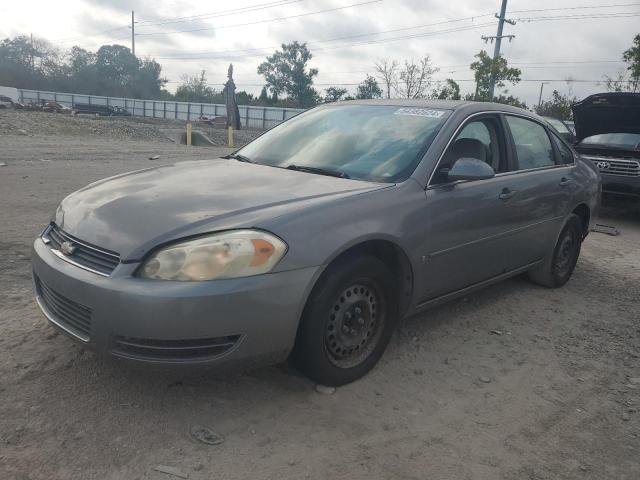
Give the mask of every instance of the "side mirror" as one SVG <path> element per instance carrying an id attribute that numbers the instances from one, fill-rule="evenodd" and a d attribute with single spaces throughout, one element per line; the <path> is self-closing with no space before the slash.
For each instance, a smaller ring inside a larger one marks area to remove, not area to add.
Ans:
<path id="1" fill-rule="evenodd" d="M 465 180 L 470 181 L 487 179 L 495 177 L 495 172 L 492 167 L 483 161 L 475 158 L 460 158 L 453 164 L 452 168 L 448 171 L 447 176 L 448 180 L 452 181 Z"/>

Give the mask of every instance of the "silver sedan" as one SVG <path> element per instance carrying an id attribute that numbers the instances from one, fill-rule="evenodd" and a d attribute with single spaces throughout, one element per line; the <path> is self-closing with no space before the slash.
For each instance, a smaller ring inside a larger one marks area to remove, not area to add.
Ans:
<path id="1" fill-rule="evenodd" d="M 228 157 L 155 167 L 99 181 L 65 197 L 42 234 L 34 242 L 32 260 L 37 301 L 50 322 L 76 340 L 98 352 L 128 360 L 162 365 L 242 367 L 273 364 L 289 358 L 311 379 L 327 385 L 342 385 L 363 376 L 381 357 L 399 319 L 525 271 L 533 281 L 550 288 L 559 287 L 569 280 L 598 207 L 600 180 L 597 170 L 581 158 L 545 121 L 526 111 L 498 104 L 468 102 L 379 100 L 336 103 L 311 109 L 269 131 Z"/>

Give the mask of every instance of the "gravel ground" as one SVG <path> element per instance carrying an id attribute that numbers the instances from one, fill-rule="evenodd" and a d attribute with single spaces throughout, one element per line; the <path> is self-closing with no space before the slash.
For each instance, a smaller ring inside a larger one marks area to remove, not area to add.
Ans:
<path id="1" fill-rule="evenodd" d="M 533 285 L 520 276 L 402 323 L 379 365 L 368 376 L 329 395 L 318 394 L 311 383 L 284 365 L 220 378 L 198 375 L 180 377 L 125 368 L 119 363 L 100 360 L 48 326 L 34 302 L 30 284 L 29 246 L 65 194 L 102 177 L 150 165 L 149 155 L 160 154 L 160 162 L 214 156 L 229 150 L 189 148 L 148 139 L 142 142 L 41 135 L 31 137 L 1 134 L 0 139 L 0 190 L 3 202 L 0 220 L 0 479 L 163 479 L 180 478 L 157 470 L 162 464 L 191 479 L 303 478 L 502 479 L 639 479 L 640 468 L 640 210 L 628 207 L 607 208 L 600 221 L 617 226 L 623 234 L 615 237 L 593 232 L 587 239 L 573 279 L 561 290 L 549 290 Z M 199 424 L 224 436 L 225 442 L 215 447 L 196 442 L 188 432 Z"/>
<path id="2" fill-rule="evenodd" d="M 186 122 L 182 121 L 135 117 L 98 117 L 90 115 L 80 115 L 60 114 L 14 110 L 0 110 L 0 136 L 16 136 L 39 137 L 54 136 L 59 137 L 107 139 L 164 142 L 168 143 L 180 137 L 179 132 L 184 131 Z M 194 130 L 200 131 L 209 137 L 216 146 L 223 147 L 227 145 L 227 132 L 223 129 L 213 128 L 206 124 L 198 122 L 192 122 Z M 241 130 L 235 132 L 235 140 L 237 145 L 243 145 L 262 132 L 255 130 Z"/>

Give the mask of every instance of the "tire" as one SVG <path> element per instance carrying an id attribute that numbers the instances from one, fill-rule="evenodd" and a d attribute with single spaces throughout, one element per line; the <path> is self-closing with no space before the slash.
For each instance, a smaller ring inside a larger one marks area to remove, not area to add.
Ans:
<path id="1" fill-rule="evenodd" d="M 533 269 L 529 273 L 529 277 L 532 282 L 550 288 L 557 288 L 563 286 L 570 279 L 579 257 L 583 236 L 581 218 L 574 214 L 571 214 L 559 236 L 557 242 L 551 255 L 546 258 L 541 265 Z"/>
<path id="2" fill-rule="evenodd" d="M 397 323 L 398 311 L 397 290 L 392 272 L 383 262 L 369 255 L 360 255 L 329 266 L 314 288 L 304 309 L 292 356 L 293 364 L 314 382 L 329 386 L 340 386 L 354 381 L 362 377 L 377 363 L 387 346 Z"/>

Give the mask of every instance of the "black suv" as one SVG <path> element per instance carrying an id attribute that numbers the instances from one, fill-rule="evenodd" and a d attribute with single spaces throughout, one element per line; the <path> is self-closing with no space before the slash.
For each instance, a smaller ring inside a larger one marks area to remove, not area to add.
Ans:
<path id="1" fill-rule="evenodd" d="M 576 150 L 585 158 L 592 161 L 598 168 L 602 176 L 602 193 L 634 197 L 640 200 L 640 93 L 623 93 L 605 93 L 592 95 L 572 107 L 576 130 Z"/>

